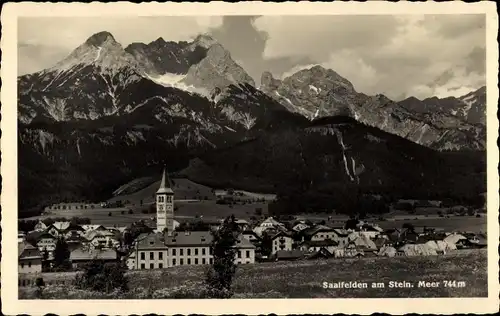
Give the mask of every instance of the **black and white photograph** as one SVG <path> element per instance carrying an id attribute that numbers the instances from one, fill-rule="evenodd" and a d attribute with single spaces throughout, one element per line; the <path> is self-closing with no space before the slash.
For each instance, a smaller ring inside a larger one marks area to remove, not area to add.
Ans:
<path id="1" fill-rule="evenodd" d="M 217 3 L 204 4 L 208 12 L 162 10 L 141 12 L 142 4 L 119 15 L 120 4 L 101 4 L 103 15 L 91 5 L 67 6 L 57 14 L 58 4 L 34 5 L 32 15 L 10 3 L 15 28 L 3 27 L 2 50 L 14 56 L 2 65 L 2 227 L 2 276 L 15 275 L 17 286 L 1 289 L 27 305 L 69 301 L 207 299 L 324 299 L 483 298 L 486 306 L 498 308 L 498 270 L 491 275 L 498 245 L 498 138 L 497 103 L 498 47 L 496 41 L 497 16 L 493 5 L 461 3 L 459 14 L 423 8 L 427 2 L 391 13 L 389 4 L 382 13 L 327 11 L 301 12 L 299 2 L 292 5 L 296 13 L 258 10 L 250 4 L 227 4 L 230 12 L 216 11 Z M 162 313 L 174 313 L 166 305 L 161 306 Z M 9 103 L 3 92 L 11 87 Z M 374 3 L 358 3 L 360 10 Z"/>

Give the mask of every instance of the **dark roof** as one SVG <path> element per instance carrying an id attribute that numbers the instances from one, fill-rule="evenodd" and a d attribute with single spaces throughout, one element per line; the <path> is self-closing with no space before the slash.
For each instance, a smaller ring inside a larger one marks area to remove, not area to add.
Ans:
<path id="1" fill-rule="evenodd" d="M 18 258 L 20 259 L 41 258 L 41 254 L 38 248 L 37 248 L 30 244 L 26 242 L 23 242 L 18 244 Z"/>
<path id="2" fill-rule="evenodd" d="M 429 241 L 433 241 L 444 240 L 446 237 L 447 236 L 443 233 L 431 233 L 429 234 L 421 235 L 417 237 L 416 242 L 419 243 L 424 243 Z"/>
<path id="3" fill-rule="evenodd" d="M 320 250 L 315 252 L 308 257 L 308 259 L 326 258 L 329 258 L 333 256 L 328 250 L 324 248 L 320 248 Z"/>
<path id="4" fill-rule="evenodd" d="M 164 249 L 168 247 L 165 244 L 165 239 L 163 234 L 161 233 L 153 233 L 145 235 L 141 234 L 139 237 L 137 241 L 137 245 L 138 249 L 144 250 L 145 249 Z"/>
<path id="5" fill-rule="evenodd" d="M 175 232 L 170 236 L 165 236 L 165 244 L 169 246 L 208 246 L 211 244 L 213 237 L 209 231 L 195 231 L 191 232 Z"/>
<path id="6" fill-rule="evenodd" d="M 278 232 L 271 237 L 271 240 L 274 240 L 276 238 L 280 237 L 280 236 L 292 238 L 292 235 L 290 233 L 282 231 L 280 231 Z"/>
<path id="7" fill-rule="evenodd" d="M 330 240 L 326 239 L 328 240 L 312 241 L 306 241 L 302 244 L 305 245 L 306 245 L 310 247 L 321 247 L 334 246 L 338 246 L 338 242 L 337 242 L 333 240 Z"/>
<path id="8" fill-rule="evenodd" d="M 57 239 L 56 237 L 49 233 L 45 231 L 44 231 L 37 234 L 33 235 L 34 239 L 37 242 L 42 239 L 44 238 Z M 30 239 L 32 235 L 30 233 Z M 28 236 L 27 237 L 28 239 Z"/>
<path id="9" fill-rule="evenodd" d="M 335 232 L 335 229 L 332 228 L 328 226 L 322 225 L 316 225 L 316 226 L 308 228 L 302 231 L 303 234 L 308 236 L 312 236 L 317 233 L 320 232 Z"/>

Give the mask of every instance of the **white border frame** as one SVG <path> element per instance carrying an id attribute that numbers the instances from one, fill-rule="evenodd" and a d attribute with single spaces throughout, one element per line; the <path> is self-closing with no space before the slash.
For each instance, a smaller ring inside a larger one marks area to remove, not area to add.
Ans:
<path id="1" fill-rule="evenodd" d="M 136 4 L 124 2 L 110 3 L 8 3 L 3 6 L 1 20 L 3 25 L 1 42 L 2 56 L 1 76 L 3 85 L 1 93 L 2 108 L 1 171 L 3 188 L 2 197 L 2 260 L 1 264 L 2 280 L 1 299 L 4 314 L 29 314 L 33 315 L 50 313 L 63 314 L 145 314 L 149 313 L 166 314 L 246 314 L 250 315 L 274 313 L 278 314 L 323 313 L 370 314 L 377 312 L 394 314 L 417 313 L 489 313 L 499 310 L 498 257 L 497 243 L 499 239 L 498 213 L 499 205 L 498 148 L 496 143 L 498 136 L 497 104 L 498 100 L 497 76 L 498 72 L 498 47 L 497 43 L 498 19 L 495 2 L 462 3 L 453 1 L 444 3 L 426 2 L 415 3 L 403 2 L 393 3 L 378 1 L 361 3 L 357 2 L 315 3 L 304 2 L 296 3 L 270 3 L 258 2 L 224 3 L 219 1 L 208 3 L 148 3 Z M 305 15 L 418 14 L 464 14 L 468 13 L 486 13 L 487 59 L 487 195 L 488 217 L 487 223 L 488 245 L 488 298 L 434 298 L 412 299 L 286 299 L 178 300 L 18 300 L 16 241 L 17 231 L 17 136 L 17 67 L 17 18 L 33 16 L 111 16 L 194 15 L 200 16 L 217 15 Z"/>

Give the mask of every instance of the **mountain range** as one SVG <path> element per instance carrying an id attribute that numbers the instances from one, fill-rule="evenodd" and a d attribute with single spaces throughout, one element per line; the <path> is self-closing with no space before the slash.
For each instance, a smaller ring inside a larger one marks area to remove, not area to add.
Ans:
<path id="1" fill-rule="evenodd" d="M 260 86 L 232 58 L 230 52 L 208 35 L 201 35 L 189 42 L 171 42 L 160 38 L 148 44 L 133 43 L 124 48 L 109 32 L 101 32 L 91 36 L 68 56 L 49 69 L 18 77 L 18 128 L 20 209 L 30 209 L 36 205 L 67 199 L 101 199 L 125 181 L 146 172 L 152 172 L 165 159 L 173 171 L 185 168 L 187 175 L 200 181 L 226 178 L 234 170 L 232 184 L 239 179 L 251 189 L 266 183 L 278 186 L 291 174 L 283 159 L 312 159 L 315 168 L 307 178 L 314 183 L 353 183 L 375 190 L 407 180 L 448 188 L 454 172 L 441 173 L 435 170 L 436 161 L 426 162 L 432 157 L 439 157 L 441 167 L 452 156 L 461 161 L 472 152 L 485 151 L 485 87 L 459 98 L 429 98 L 422 101 L 412 97 L 396 103 L 383 95 L 369 96 L 356 91 L 352 84 L 333 70 L 317 66 L 301 70 L 281 81 L 268 72 L 262 75 Z M 458 173 L 483 174 L 484 160 L 478 158 Z M 399 177 L 406 174 L 402 169 L 412 169 L 410 178 Z M 271 172 L 266 175 L 259 173 L 258 165 Z M 206 166 L 205 173 L 194 166 Z M 485 180 L 477 176 L 474 183 Z M 422 176 L 435 180 L 422 181 Z M 475 191 L 484 189 L 478 184 Z"/>

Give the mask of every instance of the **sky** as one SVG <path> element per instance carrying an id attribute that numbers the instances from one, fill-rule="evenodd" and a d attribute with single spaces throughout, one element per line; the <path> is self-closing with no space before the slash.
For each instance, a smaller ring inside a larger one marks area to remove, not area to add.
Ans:
<path id="1" fill-rule="evenodd" d="M 18 26 L 18 75 L 35 72 L 50 67 L 63 58 L 93 34 L 102 31 L 109 31 L 124 47 L 133 42 L 149 43 L 160 37 L 171 41 L 189 40 L 201 33 L 208 33 L 230 51 L 232 57 L 259 83 L 263 71 L 269 71 L 277 78 L 282 78 L 304 68 L 318 64 L 331 69 L 352 82 L 357 91 L 371 95 L 383 94 L 397 101 L 412 95 L 421 99 L 433 96 L 443 97 L 463 95 L 486 84 L 485 70 L 486 46 L 485 16 L 478 14 L 442 15 L 385 15 L 285 16 L 196 16 L 108 18 L 63 18 L 20 18 Z"/>

